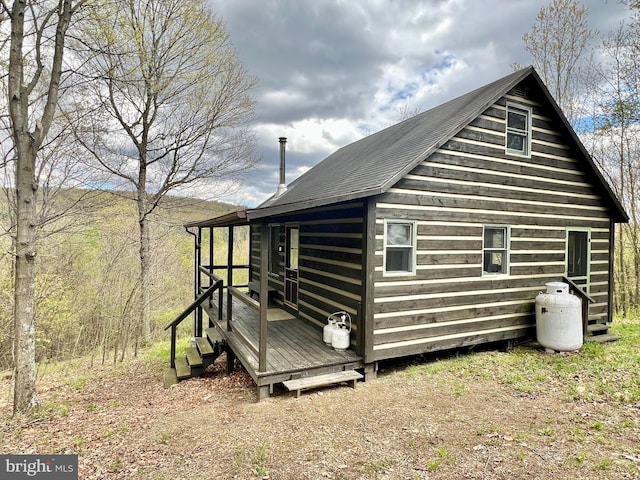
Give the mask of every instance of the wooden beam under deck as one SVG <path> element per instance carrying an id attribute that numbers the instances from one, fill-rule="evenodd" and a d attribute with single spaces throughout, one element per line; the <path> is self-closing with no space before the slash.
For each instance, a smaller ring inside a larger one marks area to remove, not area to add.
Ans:
<path id="1" fill-rule="evenodd" d="M 231 329 L 227 329 L 226 314 L 221 321 L 217 317 L 217 306 L 203 308 L 236 356 L 251 376 L 258 387 L 259 399 L 265 398 L 265 388 L 272 392 L 274 384 L 305 377 L 360 368 L 364 366 L 362 358 L 350 350 L 337 351 L 323 343 L 321 329 L 278 308 L 269 308 L 267 326 L 266 368 L 261 372 L 259 357 L 259 313 L 233 297 Z"/>

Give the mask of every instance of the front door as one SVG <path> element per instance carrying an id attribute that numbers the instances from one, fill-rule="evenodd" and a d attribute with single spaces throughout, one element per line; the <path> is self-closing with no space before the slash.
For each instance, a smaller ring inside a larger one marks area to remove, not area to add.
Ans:
<path id="1" fill-rule="evenodd" d="M 298 266 L 299 236 L 299 226 L 286 226 L 286 243 L 285 276 L 285 304 L 297 310 L 298 308 Z"/>
<path id="2" fill-rule="evenodd" d="M 591 233 L 589 229 L 576 229 L 567 229 L 566 273 L 568 278 L 581 287 L 587 293 L 589 293 L 590 253 Z"/>

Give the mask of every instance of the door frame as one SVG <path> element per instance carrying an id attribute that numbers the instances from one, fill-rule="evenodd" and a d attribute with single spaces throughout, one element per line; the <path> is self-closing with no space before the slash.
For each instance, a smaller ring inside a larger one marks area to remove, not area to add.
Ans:
<path id="1" fill-rule="evenodd" d="M 299 256 L 300 234 L 300 228 L 299 224 L 285 224 L 285 267 L 284 290 L 284 304 L 298 311 L 299 283 Z M 297 231 L 297 242 L 295 246 L 296 256 L 295 268 L 292 268 L 291 255 L 292 252 L 291 231 Z"/>
<path id="2" fill-rule="evenodd" d="M 565 250 L 565 276 L 581 287 L 583 287 L 585 293 L 589 294 L 590 290 L 591 259 L 591 252 L 592 230 L 590 227 L 566 227 Z M 571 232 L 579 232 L 587 234 L 586 249 L 586 275 L 582 276 L 569 276 L 568 268 L 569 262 L 569 237 Z"/>

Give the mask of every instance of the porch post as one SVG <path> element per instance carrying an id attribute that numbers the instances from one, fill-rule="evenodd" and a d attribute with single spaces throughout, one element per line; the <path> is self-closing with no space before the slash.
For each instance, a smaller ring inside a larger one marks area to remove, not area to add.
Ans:
<path id="1" fill-rule="evenodd" d="M 194 299 L 199 297 L 201 293 L 202 282 L 201 280 L 200 269 L 202 262 L 202 228 L 198 226 L 198 232 L 195 240 L 196 244 L 195 253 L 195 270 L 194 274 L 195 276 L 194 281 L 195 285 L 194 294 Z M 194 331 L 193 336 L 198 337 L 202 336 L 202 323 L 203 313 L 200 307 L 196 309 L 194 317 Z"/>
<path id="2" fill-rule="evenodd" d="M 267 367 L 267 321 L 268 299 L 268 246 L 269 234 L 266 222 L 262 223 L 260 227 L 261 232 L 260 237 L 260 292 L 259 296 L 260 300 L 259 337 L 259 371 L 266 371 Z"/>
<path id="3" fill-rule="evenodd" d="M 614 300 L 614 293 L 615 287 L 614 278 L 615 249 L 615 229 L 616 225 L 614 220 L 610 219 L 609 242 L 609 253 L 608 276 L 609 280 L 608 291 L 608 303 L 607 322 L 612 324 L 615 305 Z"/>
<path id="4" fill-rule="evenodd" d="M 214 272 L 214 227 L 209 227 L 209 273 L 212 275 Z M 213 281 L 214 280 L 210 280 L 209 284 L 211 285 Z"/>
<path id="5" fill-rule="evenodd" d="M 227 287 L 233 286 L 233 263 L 234 253 L 233 249 L 234 243 L 234 226 L 232 225 L 228 227 L 228 246 L 227 251 L 228 255 L 227 260 Z"/>

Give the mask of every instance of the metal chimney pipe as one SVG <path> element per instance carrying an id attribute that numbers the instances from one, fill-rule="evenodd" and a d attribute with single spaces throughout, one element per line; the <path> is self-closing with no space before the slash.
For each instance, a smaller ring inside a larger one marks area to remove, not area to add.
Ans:
<path id="1" fill-rule="evenodd" d="M 280 149 L 280 157 L 279 180 L 279 184 L 277 188 L 276 197 L 281 195 L 286 192 L 287 188 L 285 181 L 285 149 L 287 138 L 285 137 L 279 137 Z"/>

